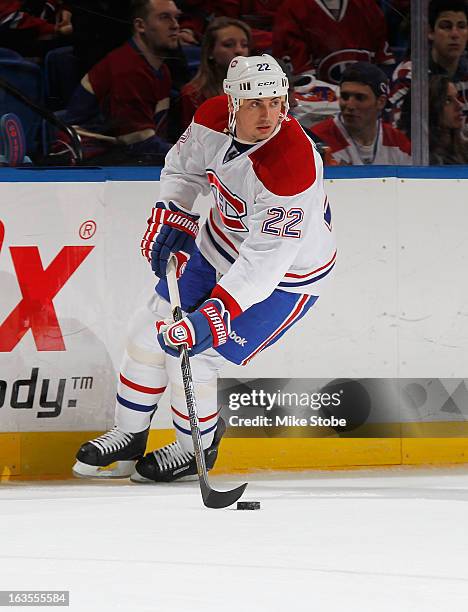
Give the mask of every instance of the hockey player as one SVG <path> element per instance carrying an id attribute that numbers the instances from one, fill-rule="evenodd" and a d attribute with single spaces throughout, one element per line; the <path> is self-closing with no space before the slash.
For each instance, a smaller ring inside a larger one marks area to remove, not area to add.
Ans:
<path id="1" fill-rule="evenodd" d="M 127 345 L 118 387 L 115 428 L 80 448 L 74 470 L 78 475 L 96 475 L 105 466 L 117 461 L 119 475 L 129 475 L 133 466 L 121 462 L 138 459 L 131 480 L 170 481 L 197 473 L 177 351 L 182 343 L 189 346 L 203 443 L 208 468 L 213 467 L 224 426 L 216 406 L 216 382 L 219 370 L 228 361 L 242 366 L 279 339 L 314 305 L 335 265 L 336 254 L 330 207 L 323 186 L 323 168 L 319 153 L 296 121 L 288 116 L 288 80 L 276 61 L 268 55 L 249 57 L 238 56 L 231 61 L 224 84 L 225 95 L 209 99 L 197 111 L 191 124 L 168 154 L 161 177 L 160 198 L 153 209 L 141 248 L 160 280 L 148 306 L 136 317 Z M 169 381 L 171 385 L 171 405 L 176 441 L 143 457 L 151 418 Z M 178 323 L 171 322 L 166 277 L 167 262 L 173 253 L 177 259 L 182 309 L 188 314 Z M 213 206 L 199 234 L 199 217 L 192 209 L 196 196 L 212 192 Z"/>

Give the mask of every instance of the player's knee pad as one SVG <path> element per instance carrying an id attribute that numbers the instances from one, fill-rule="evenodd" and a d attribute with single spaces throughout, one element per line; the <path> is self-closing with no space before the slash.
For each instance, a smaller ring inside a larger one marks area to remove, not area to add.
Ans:
<path id="1" fill-rule="evenodd" d="M 140 346 L 129 340 L 126 347 L 126 352 L 131 359 L 140 364 L 147 366 L 164 368 L 165 363 L 165 355 L 163 351 L 152 351 Z"/>

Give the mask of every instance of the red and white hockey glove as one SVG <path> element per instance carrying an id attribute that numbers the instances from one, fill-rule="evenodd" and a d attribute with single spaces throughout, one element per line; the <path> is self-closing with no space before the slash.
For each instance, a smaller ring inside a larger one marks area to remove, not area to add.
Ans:
<path id="1" fill-rule="evenodd" d="M 199 215 L 190 213 L 171 201 L 167 202 L 160 201 L 156 203 L 151 216 L 148 220 L 148 228 L 141 242 L 141 252 L 151 264 L 152 269 L 159 278 L 165 278 L 167 265 L 170 256 L 174 253 L 177 261 L 176 277 L 180 278 L 195 247 L 195 241 L 199 228 L 198 223 Z"/>
<path id="2" fill-rule="evenodd" d="M 179 356 L 179 347 L 186 345 L 189 350 L 189 355 L 193 356 L 210 348 L 219 346 L 227 342 L 230 331 L 230 316 L 220 299 L 208 299 L 195 311 L 185 316 L 181 321 L 170 323 L 163 321 L 156 322 L 156 327 L 158 331 L 158 342 L 165 352 L 173 356 Z"/>

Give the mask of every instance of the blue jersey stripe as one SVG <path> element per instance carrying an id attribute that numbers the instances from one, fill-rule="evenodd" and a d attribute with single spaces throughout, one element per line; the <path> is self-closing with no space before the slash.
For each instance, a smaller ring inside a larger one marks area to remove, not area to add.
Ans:
<path id="1" fill-rule="evenodd" d="M 322 279 L 324 277 L 332 271 L 335 265 L 335 262 L 329 269 L 320 275 L 310 280 L 299 282 L 294 283 L 290 282 L 283 282 L 279 283 L 278 287 L 298 287 L 310 284 Z"/>
<path id="2" fill-rule="evenodd" d="M 151 406 L 138 404 L 127 400 L 123 398 L 117 393 L 117 401 L 123 406 L 132 410 L 143 412 L 151 412 L 156 408 L 157 404 L 149 405 Z"/>
<path id="3" fill-rule="evenodd" d="M 186 429 L 177 424 L 173 419 L 173 423 L 176 429 L 177 429 L 181 432 L 188 435 L 191 435 L 191 431 L 190 429 Z M 213 426 L 203 431 L 200 431 L 201 435 L 203 435 L 207 434 L 211 432 L 217 427 L 217 423 L 216 422 Z"/>

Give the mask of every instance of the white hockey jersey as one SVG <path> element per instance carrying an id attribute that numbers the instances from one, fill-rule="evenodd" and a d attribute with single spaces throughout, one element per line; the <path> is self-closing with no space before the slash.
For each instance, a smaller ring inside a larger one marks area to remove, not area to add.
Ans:
<path id="1" fill-rule="evenodd" d="M 221 298 L 234 317 L 254 304 L 266 299 L 275 289 L 302 294 L 319 295 L 335 265 L 336 251 L 330 206 L 324 191 L 322 161 L 313 144 L 295 119 L 287 118 L 276 134 L 232 158 L 227 154 L 232 144 L 232 137 L 228 133 L 228 105 L 226 95 L 208 99 L 198 110 L 190 126 L 168 154 L 161 176 L 161 199 L 174 201 L 190 211 L 198 194 L 213 194 L 213 206 L 199 236 L 199 247 L 202 254 L 222 276 L 211 296 Z"/>

